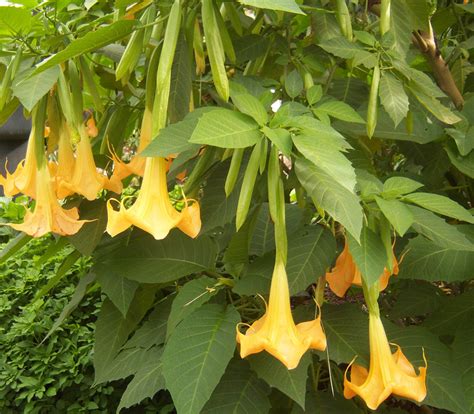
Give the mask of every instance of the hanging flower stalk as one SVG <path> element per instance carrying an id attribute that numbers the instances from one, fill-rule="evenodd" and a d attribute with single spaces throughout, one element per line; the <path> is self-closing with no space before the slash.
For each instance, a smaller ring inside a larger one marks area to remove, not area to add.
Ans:
<path id="1" fill-rule="evenodd" d="M 77 233 L 85 222 L 79 219 L 77 208 L 73 208 L 68 210 L 63 209 L 56 197 L 54 186 L 47 163 L 43 142 L 45 100 L 43 99 L 33 111 L 32 118 L 33 129 L 34 133 L 30 137 L 29 146 L 34 153 L 35 157 L 35 165 L 34 176 L 31 180 L 35 185 L 35 202 L 33 211 L 27 211 L 23 223 L 19 224 L 9 223 L 11 227 L 17 230 L 22 231 L 34 237 L 40 237 L 50 232 L 53 232 L 60 235 L 71 235 Z"/>
<path id="2" fill-rule="evenodd" d="M 276 254 L 275 265 L 272 278 L 269 301 L 264 315 L 250 326 L 244 334 L 239 329 L 242 324 L 237 324 L 237 341 L 240 345 L 240 354 L 242 358 L 265 350 L 279 360 L 289 369 L 293 369 L 297 367 L 302 356 L 309 349 L 325 350 L 326 346 L 326 338 L 322 328 L 320 314 L 315 320 L 295 324 L 291 311 L 289 286 L 285 268 L 287 252 L 287 242 L 285 224 L 285 212 L 283 192 L 283 185 L 279 173 L 278 151 L 274 146 L 271 151 L 268 176 L 269 202 L 271 216 L 275 226 Z"/>
<path id="3" fill-rule="evenodd" d="M 349 244 L 346 239 L 342 253 L 337 257 L 335 265 L 331 272 L 326 273 L 326 279 L 331 290 L 339 297 L 343 298 L 351 285 L 362 286 L 361 274 L 354 261 L 349 249 Z M 383 272 L 380 276 L 379 283 L 379 287 L 381 291 L 387 287 L 391 275 L 398 275 L 399 270 L 397 257 L 392 252 L 392 258 L 393 268 L 392 273 L 388 268 L 384 268 Z"/>
<path id="4" fill-rule="evenodd" d="M 139 227 L 153 235 L 157 239 L 164 239 L 172 228 L 177 227 L 191 237 L 197 237 L 201 226 L 199 206 L 196 201 L 189 205 L 185 199 L 185 205 L 181 213 L 174 209 L 169 197 L 166 178 L 167 162 L 164 158 L 158 157 L 146 158 L 144 174 L 140 192 L 133 206 L 127 209 L 122 202 L 118 211 L 113 210 L 113 200 L 108 201 L 108 217 L 107 232 L 113 236 L 124 231 L 132 225 Z M 180 1 L 176 0 L 173 4 L 169 17 L 156 76 L 156 91 L 150 120 L 146 114 L 146 140 L 148 136 L 148 132 L 151 128 L 151 136 L 156 137 L 158 133 L 166 124 L 172 65 L 181 23 L 181 10 Z M 152 125 L 148 124 L 153 120 Z"/>
<path id="5" fill-rule="evenodd" d="M 370 409 L 374 410 L 392 394 L 419 402 L 423 401 L 427 394 L 426 383 L 427 362 L 423 352 L 426 367 L 419 367 L 419 374 L 416 374 L 414 367 L 407 359 L 398 344 L 396 352 L 392 353 L 381 319 L 377 301 L 379 293 L 379 288 L 377 282 L 368 288 L 363 281 L 364 293 L 369 311 L 369 332 L 370 356 L 369 369 L 357 364 L 350 363 L 344 377 L 344 396 L 349 399 L 359 395 Z M 352 378 L 348 379 L 347 373 L 350 369 Z"/>

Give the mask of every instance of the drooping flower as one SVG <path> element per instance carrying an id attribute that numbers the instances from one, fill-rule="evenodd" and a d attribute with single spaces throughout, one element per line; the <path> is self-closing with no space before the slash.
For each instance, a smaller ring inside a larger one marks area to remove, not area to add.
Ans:
<path id="1" fill-rule="evenodd" d="M 52 177 L 55 183 L 56 192 L 59 199 L 62 199 L 74 193 L 72 189 L 60 184 L 63 182 L 67 183 L 72 181 L 76 162 L 72 146 L 69 127 L 65 121 L 64 121 L 59 130 L 57 164 L 51 161 L 49 165 Z"/>
<path id="2" fill-rule="evenodd" d="M 357 364 L 348 365 L 344 379 L 344 396 L 348 399 L 358 395 L 363 399 L 368 407 L 373 410 L 377 409 L 380 404 L 392 394 L 419 402 L 423 401 L 426 396 L 426 378 L 427 364 L 425 358 L 425 367 L 419 367 L 419 375 L 398 346 L 396 351 L 393 355 L 381 320 L 377 314 L 369 313 L 369 326 L 370 360 L 369 370 Z M 347 371 L 351 368 L 351 379 L 347 379 Z"/>
<path id="3" fill-rule="evenodd" d="M 96 199 L 97 193 L 102 189 L 103 189 L 107 181 L 107 177 L 99 172 L 96 167 L 93 155 L 89 137 L 84 126 L 81 125 L 79 129 L 80 140 L 77 144 L 76 149 L 76 156 L 74 168 L 72 176 L 69 181 L 62 180 L 59 184 L 59 189 L 57 190 L 63 194 L 69 191 L 85 196 L 88 200 L 92 200 Z"/>
<path id="4" fill-rule="evenodd" d="M 36 181 L 36 201 L 33 211 L 27 211 L 23 223 L 19 224 L 10 223 L 9 225 L 16 230 L 25 232 L 33 237 L 40 237 L 47 233 L 52 232 L 61 235 L 71 235 L 77 233 L 86 221 L 82 220 L 78 220 L 79 216 L 76 208 L 65 210 L 59 203 L 56 197 L 53 184 L 48 167 L 44 164 L 37 172 Z"/>
<path id="5" fill-rule="evenodd" d="M 164 158 L 147 158 L 144 176 L 139 194 L 133 206 L 127 209 L 122 202 L 118 211 L 113 210 L 112 199 L 107 204 L 108 217 L 107 231 L 112 237 L 124 231 L 132 225 L 134 225 L 151 234 L 158 240 L 165 238 L 171 229 L 176 227 L 191 237 L 196 237 L 200 231 L 201 225 L 198 202 L 194 202 L 190 207 L 186 204 L 181 212 L 177 211 L 172 205 L 169 197 L 166 178 L 167 162 Z"/>
<path id="6" fill-rule="evenodd" d="M 357 267 L 349 250 L 349 246 L 346 240 L 342 253 L 337 257 L 335 265 L 331 272 L 326 273 L 326 278 L 330 288 L 338 297 L 343 297 L 352 284 L 359 286 L 362 285 L 361 273 Z M 384 290 L 387 286 L 391 275 L 397 275 L 399 271 L 398 262 L 394 254 L 393 257 L 393 272 L 390 272 L 386 267 L 384 270 L 379 279 L 380 285 L 380 290 Z"/>
<path id="7" fill-rule="evenodd" d="M 19 163 L 15 171 L 11 175 L 7 169 L 7 164 L 5 164 L 6 176 L 0 176 L 0 185 L 3 185 L 5 196 L 12 197 L 20 192 L 33 198 L 36 198 L 36 184 L 37 164 L 35 138 L 35 130 L 33 125 L 28 141 L 25 159 Z"/>
<path id="8" fill-rule="evenodd" d="M 326 346 L 326 338 L 321 326 L 320 314 L 315 320 L 295 324 L 291 311 L 289 289 L 285 266 L 282 260 L 276 259 L 272 278 L 269 301 L 266 312 L 262 317 L 249 326 L 244 335 L 239 329 L 241 324 L 237 325 L 237 341 L 240 345 L 240 354 L 242 358 L 265 350 L 283 363 L 289 370 L 297 367 L 302 356 L 309 349 L 325 350 Z"/>

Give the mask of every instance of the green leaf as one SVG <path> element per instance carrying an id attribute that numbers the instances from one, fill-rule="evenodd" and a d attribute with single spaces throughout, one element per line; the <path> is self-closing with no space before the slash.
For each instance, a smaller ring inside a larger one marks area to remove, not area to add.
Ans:
<path id="1" fill-rule="evenodd" d="M 378 281 L 384 270 L 387 260 L 387 255 L 383 243 L 378 234 L 375 233 L 367 227 L 365 225 L 362 229 L 360 240 L 360 244 L 352 237 L 348 237 L 350 251 L 357 268 L 360 270 L 362 278 L 366 281 L 367 285 L 371 285 Z"/>
<path id="2" fill-rule="evenodd" d="M 308 368 L 311 362 L 311 356 L 309 352 L 304 355 L 295 369 L 289 370 L 278 360 L 266 352 L 253 355 L 247 358 L 253 371 L 262 379 L 266 381 L 269 385 L 279 390 L 292 399 L 303 408 L 305 407 L 306 385 L 308 374 Z"/>
<path id="3" fill-rule="evenodd" d="M 300 95 L 304 87 L 302 78 L 298 71 L 295 69 L 289 73 L 285 78 L 285 90 L 292 100 L 293 99 Z"/>
<path id="4" fill-rule="evenodd" d="M 130 20 L 119 20 L 107 26 L 101 27 L 95 31 L 91 31 L 82 37 L 74 40 L 63 50 L 42 61 L 36 67 L 32 74 L 32 76 L 36 75 L 50 68 L 75 57 L 82 55 L 101 48 L 125 37 L 131 33 L 136 25 L 138 21 Z"/>
<path id="5" fill-rule="evenodd" d="M 359 198 L 337 182 L 323 170 L 309 161 L 299 158 L 296 162 L 296 173 L 299 180 L 310 196 L 318 202 L 320 207 L 327 211 L 333 218 L 343 224 L 356 240 L 359 240 L 360 232 L 362 228 L 363 212 L 359 202 Z"/>
<path id="6" fill-rule="evenodd" d="M 13 95 L 17 97 L 25 108 L 30 112 L 38 102 L 55 84 L 58 78 L 60 69 L 59 66 L 55 65 L 49 69 L 35 76 L 23 78 L 18 82 L 12 85 L 12 89 Z"/>
<path id="7" fill-rule="evenodd" d="M 407 205 L 414 217 L 414 222 L 412 226 L 414 230 L 423 235 L 439 246 L 442 247 L 455 250 L 470 251 L 474 251 L 474 244 L 462 233 L 453 226 L 448 224 L 442 219 L 430 212 L 421 208 Z"/>
<path id="8" fill-rule="evenodd" d="M 33 238 L 25 233 L 19 233 L 18 235 L 10 239 L 7 244 L 3 246 L 0 255 L 0 264 L 2 264 L 16 253 Z"/>
<path id="9" fill-rule="evenodd" d="M 290 158 L 293 144 L 290 133 L 286 129 L 278 128 L 270 128 L 266 126 L 262 127 L 262 131 L 282 153 Z"/>
<path id="10" fill-rule="evenodd" d="M 462 120 L 461 118 L 454 113 L 448 108 L 439 102 L 437 99 L 430 95 L 426 95 L 426 94 L 415 87 L 409 86 L 410 91 L 411 91 L 422 105 L 437 118 L 441 121 L 447 124 L 454 124 Z"/>
<path id="11" fill-rule="evenodd" d="M 187 115 L 184 120 L 170 125 L 160 130 L 157 137 L 153 139 L 149 145 L 142 151 L 141 155 L 153 157 L 155 156 L 166 157 L 172 154 L 176 154 L 190 150 L 194 150 L 197 152 L 200 146 L 197 144 L 188 143 L 197 125 L 200 116 L 208 112 L 214 110 L 207 107 L 199 108 Z"/>
<path id="12" fill-rule="evenodd" d="M 172 303 L 171 311 L 168 318 L 166 334 L 167 339 L 171 335 L 176 326 L 184 319 L 205 303 L 209 301 L 218 291 L 215 287 L 216 280 L 206 276 L 205 276 L 189 281 L 184 286 L 179 289 L 178 293 Z"/>
<path id="13" fill-rule="evenodd" d="M 233 92 L 231 89 L 231 97 L 234 104 L 239 111 L 245 114 L 250 116 L 261 126 L 265 125 L 268 120 L 268 115 L 266 110 L 264 106 L 257 98 L 252 95 L 248 93 L 238 92 Z"/>
<path id="14" fill-rule="evenodd" d="M 99 274 L 98 279 L 97 279 L 100 284 L 103 291 L 125 318 L 130 305 L 133 300 L 136 291 L 139 285 L 137 282 L 128 279 L 111 270 L 108 274 L 104 273 Z"/>
<path id="15" fill-rule="evenodd" d="M 196 239 L 190 238 L 179 231 L 175 230 L 163 240 L 156 241 L 150 235 L 141 233 L 138 237 L 132 239 L 127 246 L 120 246 L 97 259 L 93 270 L 99 275 L 114 272 L 129 279 L 144 283 L 169 283 L 183 276 L 208 269 L 213 268 L 217 252 L 215 244 L 210 238 L 203 236 Z"/>
<path id="16" fill-rule="evenodd" d="M 236 310 L 232 307 L 223 308 L 218 305 L 204 305 L 185 319 L 181 324 L 176 327 L 167 344 L 162 358 L 163 364 L 163 374 L 165 378 L 167 387 L 171 394 L 177 411 L 182 414 L 193 413 L 199 413 L 209 399 L 224 373 L 226 367 L 234 352 L 235 346 L 235 326 L 240 321 L 240 317 Z"/>
<path id="17" fill-rule="evenodd" d="M 369 340 L 368 336 L 369 322 L 366 314 L 361 310 L 360 306 L 350 303 L 346 303 L 339 305 L 325 304 L 322 310 L 322 324 L 327 337 L 329 358 L 339 364 L 343 362 L 349 363 L 356 355 L 358 360 L 365 361 L 369 361 Z"/>
<path id="18" fill-rule="evenodd" d="M 319 226 L 309 226 L 298 232 L 289 235 L 288 239 L 288 260 L 286 268 L 290 290 L 290 294 L 294 295 L 306 289 L 310 284 L 315 283 L 319 276 L 324 275 L 331 264 L 336 254 L 336 247 L 334 237 L 326 230 Z M 270 253 L 255 261 L 250 265 L 246 275 L 237 281 L 234 288 L 235 292 L 242 295 L 267 294 L 270 289 L 271 277 L 274 264 L 274 254 Z"/>
<path id="19" fill-rule="evenodd" d="M 383 187 L 382 196 L 385 198 L 391 198 L 410 193 L 424 186 L 422 184 L 409 178 L 403 177 L 390 177 L 384 182 Z"/>
<path id="20" fill-rule="evenodd" d="M 14 36 L 20 34 L 28 34 L 27 32 L 31 29 L 32 19 L 31 13 L 27 10 L 23 8 L 10 6 L 2 6 L 0 9 L 0 35 L 9 36 Z"/>
<path id="21" fill-rule="evenodd" d="M 332 395 L 330 391 L 320 391 L 307 395 L 305 413 L 318 414 L 360 414 L 363 412 L 353 401 L 345 399 L 341 394 Z M 290 413 L 293 414 L 299 414 L 299 411 Z"/>
<path id="22" fill-rule="evenodd" d="M 322 170 L 332 178 L 332 179 L 353 194 L 356 182 L 355 171 L 347 157 L 341 151 L 341 149 L 334 145 L 331 140 L 325 134 L 315 135 L 317 134 L 308 135 L 293 135 L 293 141 L 298 150 L 309 160 L 316 166 Z"/>
<path id="23" fill-rule="evenodd" d="M 132 381 L 128 385 L 121 398 L 120 403 L 117 409 L 117 413 L 120 413 L 121 409 L 130 407 L 141 402 L 146 398 L 151 398 L 159 391 L 165 388 L 165 382 L 162 373 L 162 363 L 161 359 L 162 349 L 153 348 L 154 357 L 150 358 L 149 363 L 139 370 L 135 375 Z"/>
<path id="24" fill-rule="evenodd" d="M 472 289 L 459 295 L 444 297 L 442 303 L 437 311 L 428 315 L 423 325 L 439 336 L 454 336 L 460 327 L 471 326 L 471 322 L 474 315 L 474 291 Z"/>
<path id="25" fill-rule="evenodd" d="M 129 376 L 134 375 L 140 370 L 146 367 L 150 364 L 154 364 L 157 358 L 161 355 L 161 351 L 158 351 L 158 346 L 147 350 L 139 347 L 134 347 L 121 351 L 111 362 L 106 371 L 101 379 L 104 382 L 109 382 L 129 377 Z"/>
<path id="26" fill-rule="evenodd" d="M 309 104 L 312 105 L 316 104 L 322 97 L 323 93 L 322 86 L 320 85 L 312 85 L 306 92 L 306 97 Z"/>
<path id="27" fill-rule="evenodd" d="M 323 41 L 318 45 L 326 51 L 336 56 L 347 59 L 351 59 L 356 57 L 363 49 L 356 44 L 351 42 L 346 38 L 342 36 L 339 36 Z"/>
<path id="28" fill-rule="evenodd" d="M 192 64 L 188 46 L 184 36 L 180 35 L 178 39 L 172 66 L 170 88 L 168 112 L 169 116 L 169 122 L 172 124 L 183 119 L 189 111 L 189 106 L 192 87 Z"/>
<path id="29" fill-rule="evenodd" d="M 456 335 L 452 346 L 453 350 L 454 363 L 456 364 L 457 370 L 460 375 L 464 388 L 464 393 L 466 396 L 469 404 L 466 409 L 470 413 L 474 412 L 474 337 L 470 328 L 463 326 L 461 326 L 456 333 Z"/>
<path id="30" fill-rule="evenodd" d="M 343 121 L 356 123 L 365 124 L 364 119 L 349 105 L 343 102 L 339 101 L 326 101 L 320 105 L 315 109 L 316 113 L 323 113 L 335 118 L 339 119 Z"/>
<path id="31" fill-rule="evenodd" d="M 456 250 L 447 246 L 441 247 L 432 241 L 425 239 L 422 235 L 410 240 L 406 248 L 407 253 L 400 268 L 399 278 L 416 279 L 421 279 L 429 281 L 445 281 L 449 282 L 462 281 L 466 281 L 474 278 L 474 270 L 472 264 L 474 260 L 474 252 Z"/>
<path id="32" fill-rule="evenodd" d="M 92 221 L 85 223 L 77 233 L 67 238 L 72 245 L 85 256 L 91 256 L 101 240 L 107 224 L 107 204 L 102 200 L 95 200 L 91 202 L 86 200 L 83 200 L 80 205 L 81 219 L 92 220 Z"/>
<path id="33" fill-rule="evenodd" d="M 400 236 L 403 236 L 413 223 L 413 216 L 409 209 L 401 202 L 397 200 L 393 199 L 389 200 L 385 200 L 381 198 L 376 196 L 375 199 L 377 204 L 386 218 L 393 226 Z"/>
<path id="34" fill-rule="evenodd" d="M 241 184 L 241 174 L 232 193 L 227 198 L 225 192 L 224 187 L 230 160 L 219 165 L 207 180 L 204 190 L 204 194 L 200 202 L 201 206 L 202 234 L 219 227 L 223 227 L 234 219 L 237 209 L 237 204 L 239 196 L 239 188 Z M 220 214 L 215 214 L 217 210 Z M 241 172 L 244 170 L 241 167 Z"/>
<path id="35" fill-rule="evenodd" d="M 269 44 L 269 40 L 267 37 L 261 36 L 254 34 L 249 34 L 241 37 L 237 37 L 234 42 L 234 47 L 237 59 L 237 63 L 241 64 L 248 61 L 257 59 L 265 54 Z"/>
<path id="36" fill-rule="evenodd" d="M 474 151 L 472 151 L 466 156 L 461 156 L 455 146 L 456 145 L 449 145 L 453 143 L 448 143 L 448 145 L 444 147 L 448 155 L 451 162 L 457 169 L 471 178 L 474 178 Z"/>
<path id="37" fill-rule="evenodd" d="M 104 301 L 98 318 L 96 324 L 94 350 L 95 385 L 106 380 L 106 376 L 111 363 L 130 334 L 141 320 L 153 302 L 155 293 L 155 289 L 145 288 L 137 291 L 128 313 L 125 318 L 108 298 Z"/>
<path id="38" fill-rule="evenodd" d="M 412 2 L 409 0 L 394 0 L 391 4 L 391 25 L 390 29 L 393 34 L 395 44 L 394 45 L 395 49 L 403 59 L 406 55 L 411 43 L 412 29 L 411 20 L 407 16 L 407 4 Z"/>
<path id="39" fill-rule="evenodd" d="M 262 380 L 258 379 L 256 374 L 250 370 L 247 361 L 233 359 L 229 364 L 224 375 L 206 404 L 201 414 L 233 414 L 242 413 L 267 414 L 271 407 L 268 397 L 270 389 Z"/>
<path id="40" fill-rule="evenodd" d="M 256 144 L 261 138 L 261 133 L 258 129 L 258 124 L 249 116 L 232 110 L 220 108 L 215 110 L 200 117 L 197 125 L 190 139 L 190 143 L 205 144 L 225 148 L 244 148 Z"/>
<path id="41" fill-rule="evenodd" d="M 474 222 L 474 216 L 459 204 L 447 197 L 436 194 L 419 192 L 403 196 L 403 201 L 407 201 L 418 205 L 424 208 L 445 216 L 450 217 L 473 224 Z"/>
<path id="42" fill-rule="evenodd" d="M 123 345 L 123 349 L 137 348 L 148 349 L 156 345 L 160 345 L 165 342 L 166 334 L 166 329 L 171 308 L 172 301 L 169 295 L 165 300 L 161 301 L 150 314 L 145 322 L 138 328 L 130 339 Z"/>
<path id="43" fill-rule="evenodd" d="M 259 8 L 284 11 L 291 13 L 300 14 L 305 14 L 300 8 L 297 3 L 293 0 L 239 0 L 242 4 Z"/>
<path id="44" fill-rule="evenodd" d="M 382 74 L 379 87 L 379 95 L 383 106 L 393 121 L 396 128 L 402 120 L 406 117 L 409 109 L 409 104 L 408 97 L 403 87 L 403 83 L 387 71 L 382 71 Z"/>
<path id="45" fill-rule="evenodd" d="M 406 317 L 415 317 L 424 316 L 436 310 L 441 305 L 442 291 L 436 286 L 430 283 L 418 280 L 410 282 L 400 290 L 393 306 L 390 310 L 390 318 L 393 320 Z M 402 270 L 406 266 L 405 261 L 403 263 Z"/>

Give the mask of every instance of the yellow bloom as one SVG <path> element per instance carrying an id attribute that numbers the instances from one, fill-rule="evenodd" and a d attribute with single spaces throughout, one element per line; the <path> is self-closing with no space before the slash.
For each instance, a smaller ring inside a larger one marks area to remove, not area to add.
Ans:
<path id="1" fill-rule="evenodd" d="M 19 224 L 10 223 L 9 225 L 16 230 L 22 231 L 34 237 L 40 237 L 47 233 L 52 232 L 61 235 L 71 235 L 77 233 L 86 221 L 78 220 L 78 212 L 76 207 L 68 210 L 64 210 L 59 203 L 56 198 L 48 167 L 47 168 L 46 164 L 37 171 L 36 186 L 36 194 L 37 196 L 34 211 L 27 211 L 23 223 Z"/>
<path id="2" fill-rule="evenodd" d="M 36 185 L 37 163 L 36 156 L 35 133 L 33 126 L 29 137 L 25 159 L 18 165 L 14 173 L 10 174 L 6 167 L 6 177 L 0 176 L 0 183 L 4 188 L 5 195 L 12 197 L 20 192 L 33 198 L 36 198 Z"/>
<path id="3" fill-rule="evenodd" d="M 326 273 L 326 278 L 330 288 L 338 297 L 343 297 L 352 284 L 359 286 L 362 285 L 361 274 L 353 260 L 352 256 L 350 253 L 348 244 L 346 240 L 343 251 L 337 259 L 334 267 L 331 272 Z M 380 277 L 380 290 L 384 290 L 388 286 L 389 279 L 392 274 L 386 267 Z M 398 262 L 394 254 L 393 256 L 393 274 L 397 275 L 399 271 Z"/>
<path id="4" fill-rule="evenodd" d="M 57 198 L 62 199 L 74 193 L 72 190 L 64 185 L 61 185 L 62 182 L 72 182 L 76 162 L 72 146 L 69 127 L 64 121 L 59 131 L 58 148 L 58 160 L 57 164 L 52 161 L 49 165 L 51 174 L 55 183 Z"/>
<path id="5" fill-rule="evenodd" d="M 272 279 L 268 306 L 265 314 L 248 328 L 245 334 L 241 333 L 237 324 L 237 341 L 240 345 L 240 354 L 242 358 L 265 350 L 283 363 L 289 370 L 297 367 L 302 356 L 309 349 L 325 350 L 326 346 L 326 338 L 321 326 L 320 316 L 314 320 L 295 325 L 291 312 L 288 282 L 284 263 L 278 258 L 275 263 Z"/>
<path id="6" fill-rule="evenodd" d="M 97 193 L 103 188 L 107 180 L 106 176 L 98 172 L 94 160 L 89 137 L 84 126 L 81 126 L 79 132 L 80 136 L 80 140 L 77 145 L 76 150 L 76 158 L 73 173 L 71 179 L 67 181 L 63 180 L 59 183 L 59 187 L 58 192 L 64 194 L 70 191 L 85 196 L 88 200 L 92 200 L 96 199 Z"/>
<path id="7" fill-rule="evenodd" d="M 166 177 L 167 161 L 162 158 L 147 158 L 144 176 L 140 192 L 133 206 L 126 210 L 122 202 L 118 211 L 114 210 L 109 199 L 108 206 L 108 217 L 107 232 L 112 236 L 119 234 L 131 226 L 134 225 L 151 234 L 158 240 L 165 238 L 172 228 L 177 227 L 186 234 L 193 238 L 197 236 L 201 227 L 199 212 L 199 206 L 197 202 L 190 206 L 185 206 L 182 212 L 178 212 L 172 205 L 168 193 Z"/>
<path id="8" fill-rule="evenodd" d="M 344 396 L 349 399 L 358 394 L 370 409 L 375 410 L 386 399 L 392 394 L 420 402 L 426 397 L 426 378 L 427 364 L 425 358 L 425 367 L 419 367 L 419 374 L 417 375 L 412 365 L 404 355 L 398 346 L 396 352 L 392 354 L 381 319 L 375 314 L 369 313 L 370 366 L 368 371 L 364 367 L 354 364 L 347 368 L 344 380 Z M 351 381 L 347 377 L 347 371 L 351 366 Z"/>

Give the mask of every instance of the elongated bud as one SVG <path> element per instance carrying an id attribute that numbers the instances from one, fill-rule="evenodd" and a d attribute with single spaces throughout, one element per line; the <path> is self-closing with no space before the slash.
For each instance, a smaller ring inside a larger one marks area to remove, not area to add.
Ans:
<path id="1" fill-rule="evenodd" d="M 391 14 L 390 10 L 391 6 L 391 1 L 389 0 L 381 0 L 380 19 L 380 34 L 383 35 L 390 30 L 390 22 Z"/>
<path id="2" fill-rule="evenodd" d="M 238 176 L 244 152 L 244 148 L 238 148 L 234 150 L 232 155 L 231 162 L 226 179 L 224 189 L 225 187 L 225 191 L 227 198 L 231 194 L 235 186 Z"/>
<path id="3" fill-rule="evenodd" d="M 367 134 L 370 139 L 373 135 L 376 127 L 377 121 L 377 112 L 378 94 L 380 78 L 380 70 L 378 64 L 374 68 L 372 81 L 369 98 L 367 117 Z"/>

